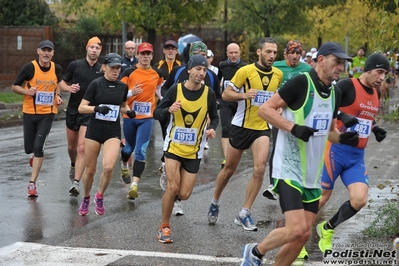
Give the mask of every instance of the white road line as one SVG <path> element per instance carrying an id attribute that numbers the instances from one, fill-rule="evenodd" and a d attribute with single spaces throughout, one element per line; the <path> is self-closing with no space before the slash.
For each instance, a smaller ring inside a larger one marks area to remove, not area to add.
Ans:
<path id="1" fill-rule="evenodd" d="M 6 263 L 40 261 L 47 263 L 51 262 L 56 263 L 68 262 L 72 263 L 76 262 L 83 263 L 87 262 L 88 265 L 105 265 L 122 257 L 130 255 L 146 257 L 172 258 L 179 259 L 194 260 L 212 262 L 237 263 L 241 262 L 241 258 L 227 257 L 219 257 L 199 255 L 190 254 L 170 253 L 144 251 L 130 250 L 101 249 L 91 248 L 78 248 L 70 247 L 52 246 L 34 243 L 17 242 L 13 244 L 2 248 L 0 248 L 0 264 Z"/>

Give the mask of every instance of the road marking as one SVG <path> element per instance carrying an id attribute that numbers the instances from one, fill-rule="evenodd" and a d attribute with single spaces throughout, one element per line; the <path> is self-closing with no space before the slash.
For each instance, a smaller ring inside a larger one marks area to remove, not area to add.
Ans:
<path id="1" fill-rule="evenodd" d="M 219 257 L 191 254 L 169 253 L 131 250 L 100 249 L 92 248 L 84 248 L 53 246 L 34 243 L 18 242 L 2 248 L 0 248 L 0 263 L 9 262 L 29 262 L 31 261 L 47 263 L 51 262 L 55 263 L 70 262 L 77 262 L 88 265 L 105 265 L 126 256 L 132 255 L 137 256 L 182 259 L 224 263 L 237 263 L 241 262 L 241 258 L 229 257 Z"/>

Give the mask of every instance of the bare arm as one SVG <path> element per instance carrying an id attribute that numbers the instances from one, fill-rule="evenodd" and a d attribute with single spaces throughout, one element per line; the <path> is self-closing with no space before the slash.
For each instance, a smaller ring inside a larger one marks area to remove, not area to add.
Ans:
<path id="1" fill-rule="evenodd" d="M 23 86 L 16 85 L 12 85 L 12 87 L 11 88 L 14 93 L 22 95 L 34 96 L 36 94 L 37 88 L 38 87 L 31 87 L 27 90 L 22 87 Z"/>
<path id="2" fill-rule="evenodd" d="M 286 102 L 282 99 L 278 92 L 277 91 L 270 99 L 260 106 L 258 113 L 259 117 L 260 117 L 272 125 L 280 129 L 290 132 L 294 125 L 294 123 L 282 117 L 278 109 L 286 106 Z"/>
<path id="3" fill-rule="evenodd" d="M 90 106 L 89 104 L 90 102 L 84 99 L 83 98 L 78 108 L 79 113 L 84 114 L 91 114 L 95 112 L 94 109 L 95 107 L 94 106 Z"/>
<path id="4" fill-rule="evenodd" d="M 72 85 L 67 84 L 64 80 L 60 80 L 62 81 L 58 83 L 59 85 L 60 90 L 64 92 L 68 92 L 75 93 L 80 90 L 80 88 L 79 83 L 75 84 L 70 84 Z"/>
<path id="5" fill-rule="evenodd" d="M 121 111 L 121 113 L 126 114 L 130 109 L 126 102 L 123 102 L 121 105 L 120 113 Z"/>
<path id="6" fill-rule="evenodd" d="M 255 98 L 258 91 L 259 90 L 254 89 L 250 89 L 247 93 L 238 93 L 234 90 L 232 86 L 228 85 L 225 90 L 224 90 L 222 95 L 222 99 L 228 101 L 237 101 L 251 99 Z"/>

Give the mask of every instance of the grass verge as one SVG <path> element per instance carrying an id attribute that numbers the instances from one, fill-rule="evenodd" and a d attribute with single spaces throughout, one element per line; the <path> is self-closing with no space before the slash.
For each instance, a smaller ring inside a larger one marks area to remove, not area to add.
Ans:
<path id="1" fill-rule="evenodd" d="M 0 102 L 7 103 L 21 103 L 23 100 L 23 95 L 21 95 L 11 92 L 1 92 L 0 95 Z"/>

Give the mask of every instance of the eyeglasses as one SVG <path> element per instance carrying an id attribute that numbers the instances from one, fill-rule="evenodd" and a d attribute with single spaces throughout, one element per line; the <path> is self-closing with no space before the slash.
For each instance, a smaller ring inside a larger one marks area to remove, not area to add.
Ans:
<path id="1" fill-rule="evenodd" d="M 135 50 L 137 48 L 133 47 L 125 47 L 126 50 Z"/>

